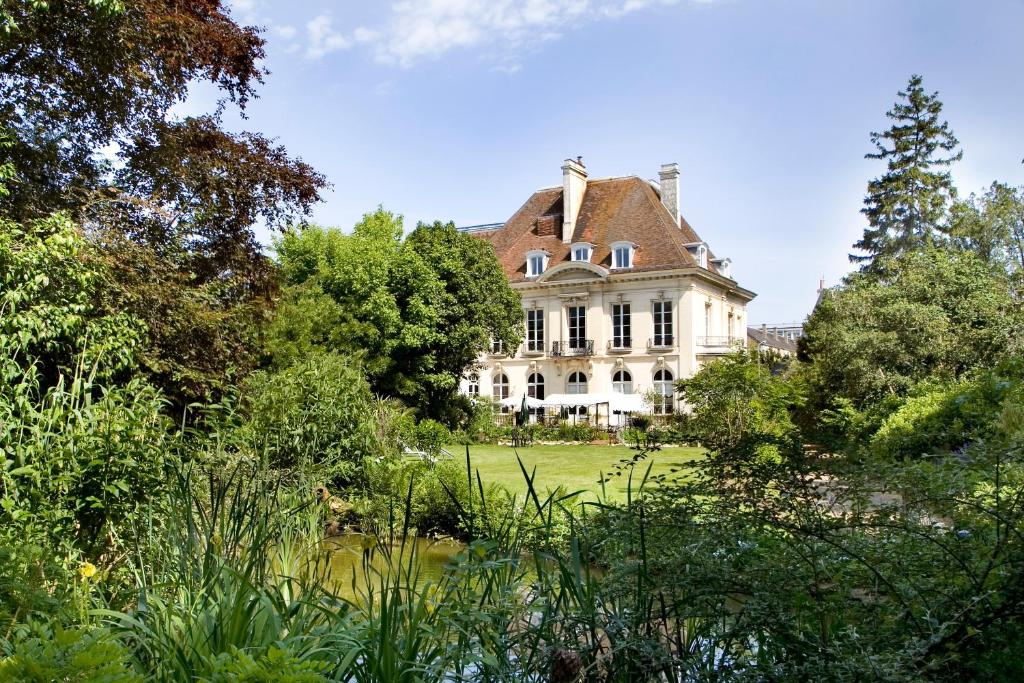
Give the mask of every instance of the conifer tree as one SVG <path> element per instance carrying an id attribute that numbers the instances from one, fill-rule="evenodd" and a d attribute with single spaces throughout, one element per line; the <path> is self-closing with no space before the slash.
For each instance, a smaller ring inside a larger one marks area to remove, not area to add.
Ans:
<path id="1" fill-rule="evenodd" d="M 905 91 L 898 92 L 899 99 L 886 116 L 894 123 L 888 130 L 870 134 L 877 152 L 867 154 L 866 158 L 884 160 L 888 168 L 882 176 L 870 181 L 862 212 L 869 220 L 863 238 L 853 246 L 863 254 L 851 254 L 850 259 L 865 271 L 883 272 L 889 259 L 933 245 L 946 233 L 947 206 L 956 196 L 948 167 L 962 157 L 958 141 L 946 121 L 939 120 L 942 106 L 937 93 L 926 94 L 920 75 L 912 75 Z"/>

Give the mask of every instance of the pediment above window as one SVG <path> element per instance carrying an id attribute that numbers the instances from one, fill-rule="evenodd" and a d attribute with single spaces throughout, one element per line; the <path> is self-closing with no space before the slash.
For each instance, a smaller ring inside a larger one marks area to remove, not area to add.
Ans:
<path id="1" fill-rule="evenodd" d="M 588 262 L 578 262 L 565 262 L 549 269 L 537 278 L 537 282 L 576 280 L 599 279 L 605 279 L 608 275 L 608 270 L 598 265 Z"/>

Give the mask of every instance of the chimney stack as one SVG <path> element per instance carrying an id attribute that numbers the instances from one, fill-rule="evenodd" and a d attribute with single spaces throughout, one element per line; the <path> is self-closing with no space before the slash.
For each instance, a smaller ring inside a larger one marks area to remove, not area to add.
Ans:
<path id="1" fill-rule="evenodd" d="M 678 228 L 680 222 L 679 191 L 679 168 L 677 163 L 670 163 L 661 165 L 660 174 L 661 200 L 669 212 Z"/>
<path id="2" fill-rule="evenodd" d="M 571 243 L 586 187 L 587 172 L 582 162 L 582 156 L 575 159 L 566 159 L 562 167 L 563 177 L 563 215 L 562 238 L 563 243 Z"/>

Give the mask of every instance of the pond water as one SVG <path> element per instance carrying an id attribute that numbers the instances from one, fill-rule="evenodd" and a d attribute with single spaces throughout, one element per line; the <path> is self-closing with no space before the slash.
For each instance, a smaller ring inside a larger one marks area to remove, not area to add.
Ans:
<path id="1" fill-rule="evenodd" d="M 370 549 L 369 556 L 370 567 L 378 574 L 386 574 L 388 567 L 388 548 L 381 549 L 376 538 L 360 533 L 352 533 L 326 539 L 325 544 L 330 551 L 330 576 L 340 594 L 349 599 L 357 598 L 368 587 L 364 570 L 364 548 Z M 407 565 L 410 554 L 414 550 L 419 571 L 419 583 L 436 583 L 442 576 L 452 559 L 461 551 L 465 549 L 465 545 L 456 541 L 415 537 L 406 539 L 402 563 Z M 391 562 L 398 564 L 402 541 L 396 541 L 390 548 Z"/>

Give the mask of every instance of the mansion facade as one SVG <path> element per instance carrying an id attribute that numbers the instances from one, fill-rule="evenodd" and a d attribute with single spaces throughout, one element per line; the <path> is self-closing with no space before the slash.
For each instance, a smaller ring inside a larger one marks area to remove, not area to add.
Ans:
<path id="1" fill-rule="evenodd" d="M 462 381 L 463 393 L 492 397 L 511 409 L 527 394 L 531 406 L 568 407 L 581 415 L 591 403 L 604 421 L 600 404 L 606 404 L 609 422 L 613 414 L 639 411 L 670 412 L 675 408 L 673 382 L 693 375 L 705 361 L 747 344 L 747 304 L 756 294 L 740 287 L 732 276 L 730 259 L 717 257 L 679 213 L 679 171 L 676 164 L 662 165 L 659 184 L 633 176 L 590 180 L 580 158 L 562 165 L 563 185 L 536 191 L 506 223 L 463 229 L 492 244 L 513 288 L 521 294 L 525 317 L 524 343 L 515 350 L 495 344 L 480 359 L 478 373 Z"/>

